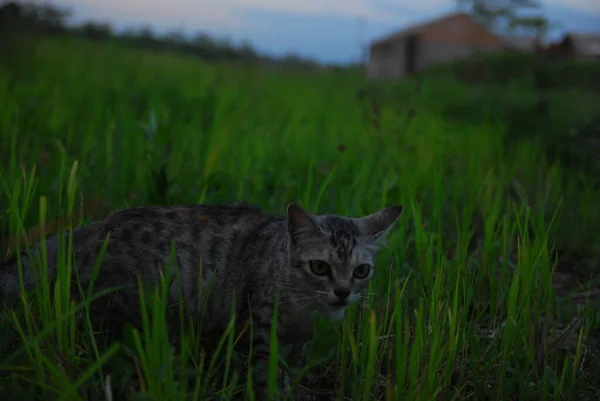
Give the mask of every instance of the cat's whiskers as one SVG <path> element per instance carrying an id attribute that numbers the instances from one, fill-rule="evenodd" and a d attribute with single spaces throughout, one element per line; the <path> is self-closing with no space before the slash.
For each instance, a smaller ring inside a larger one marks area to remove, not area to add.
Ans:
<path id="1" fill-rule="evenodd" d="M 283 305 L 294 304 L 297 306 L 301 305 L 304 303 L 309 304 L 313 301 L 314 301 L 316 297 L 312 295 L 308 294 L 303 295 L 292 298 L 287 298 L 282 301 L 279 302 L 279 305 Z"/>

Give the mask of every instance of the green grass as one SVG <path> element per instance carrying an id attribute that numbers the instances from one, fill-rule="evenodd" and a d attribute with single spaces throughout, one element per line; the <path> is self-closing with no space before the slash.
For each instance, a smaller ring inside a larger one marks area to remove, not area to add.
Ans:
<path id="1" fill-rule="evenodd" d="M 45 41 L 39 50 L 44 67 L 32 79 L 16 83 L 0 75 L 0 237 L 12 239 L 39 225 L 48 225 L 74 212 L 68 224 L 78 226 L 122 208 L 155 203 L 231 202 L 242 198 L 275 213 L 283 213 L 288 202 L 296 201 L 312 212 L 362 215 L 397 202 L 406 208 L 382 253 L 369 298 L 352 308 L 341 326 L 320 325 L 303 385 L 327 400 L 547 400 L 580 399 L 591 392 L 595 350 L 588 345 L 588 332 L 595 327 L 595 308 L 574 303 L 558 285 L 555 250 L 587 245 L 600 221 L 596 206 L 600 191 L 579 173 L 548 159 L 536 136 L 506 144 L 506 126 L 496 119 L 481 122 L 482 108 L 473 123 L 446 118 L 445 112 L 465 100 L 469 89 L 447 78 L 430 78 L 417 93 L 408 82 L 388 88 L 373 88 L 380 103 L 375 111 L 372 98 L 360 99 L 357 94 L 365 83 L 356 74 L 326 71 L 308 74 L 241 66 L 209 65 L 190 57 L 122 49 L 115 45 L 95 45 L 69 40 Z M 156 290 L 146 306 L 143 331 L 126 328 L 122 341 L 111 341 L 92 331 L 87 315 L 90 300 L 78 305 L 69 300 L 71 267 L 65 245 L 56 286 L 47 282 L 27 299 L 21 312 L 3 314 L 0 328 L 0 392 L 9 398 L 78 400 L 109 399 L 153 400 L 200 400 L 215 394 L 229 401 L 251 386 L 250 377 L 237 367 L 244 363 L 232 349 L 236 333 L 226 331 L 216 354 L 205 353 L 195 330 L 171 348 L 164 325 L 164 288 Z M 573 280 L 569 290 L 582 293 L 587 289 Z M 530 92 L 513 90 L 527 100 Z M 99 207 L 85 207 L 94 199 Z"/>

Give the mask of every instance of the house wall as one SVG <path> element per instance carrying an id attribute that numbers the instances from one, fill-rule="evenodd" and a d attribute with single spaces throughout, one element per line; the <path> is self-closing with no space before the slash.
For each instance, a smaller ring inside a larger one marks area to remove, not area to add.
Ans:
<path id="1" fill-rule="evenodd" d="M 505 45 L 503 40 L 499 37 L 491 33 L 483 26 L 474 22 L 470 17 L 460 14 L 450 18 L 441 20 L 439 22 L 426 25 L 421 32 L 422 36 L 419 55 L 416 67 L 420 70 L 435 64 L 453 61 L 458 59 L 471 57 L 476 52 L 491 53 L 504 51 Z"/>
<path id="2" fill-rule="evenodd" d="M 436 64 L 454 61 L 460 59 L 468 58 L 472 56 L 477 52 L 488 53 L 496 52 L 501 50 L 494 46 L 478 45 L 473 45 L 458 43 L 448 43 L 444 41 L 432 40 L 427 40 L 423 39 L 419 44 L 419 48 L 417 58 L 417 70 L 422 70 Z"/>
<path id="3" fill-rule="evenodd" d="M 403 39 L 399 39 L 392 42 L 389 42 L 384 45 L 375 46 L 370 49 L 369 63 L 367 67 L 367 73 L 370 78 L 380 79 L 385 78 L 398 78 L 404 76 L 405 58 L 405 42 Z"/>
<path id="4" fill-rule="evenodd" d="M 468 15 L 458 14 L 449 17 L 440 19 L 419 28 L 418 33 L 415 67 L 417 71 L 442 62 L 447 62 L 463 58 L 469 57 L 476 51 L 488 53 L 505 51 L 504 41 L 499 37 L 489 32 L 486 28 L 472 20 Z M 372 78 L 399 78 L 406 75 L 405 66 L 406 53 L 405 36 L 385 44 L 381 43 L 372 46 L 370 60 L 367 69 L 368 76 Z M 381 51 L 387 46 L 387 51 Z"/>

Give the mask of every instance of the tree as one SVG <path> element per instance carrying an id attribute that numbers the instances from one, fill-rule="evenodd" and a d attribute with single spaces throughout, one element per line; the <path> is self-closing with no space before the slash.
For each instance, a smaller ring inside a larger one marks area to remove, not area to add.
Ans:
<path id="1" fill-rule="evenodd" d="M 496 31 L 502 26 L 506 28 L 515 27 L 520 23 L 525 22 L 524 18 L 520 16 L 520 11 L 526 9 L 533 10 L 541 8 L 540 2 L 534 0 L 456 0 L 459 8 L 470 12 L 476 20 L 491 30 Z M 544 17 L 535 17 L 541 19 Z"/>
<path id="2" fill-rule="evenodd" d="M 87 21 L 81 25 L 80 29 L 83 34 L 90 39 L 97 40 L 103 40 L 111 38 L 113 35 L 111 26 L 107 23 L 96 22 L 92 21 Z"/>
<path id="3" fill-rule="evenodd" d="M 243 40 L 239 48 L 239 51 L 242 59 L 249 60 L 254 60 L 258 58 L 258 53 L 253 46 L 250 41 L 246 40 Z"/>
<path id="4" fill-rule="evenodd" d="M 546 36 L 549 30 L 553 28 L 558 28 L 562 25 L 559 23 L 550 21 L 546 18 L 542 16 L 532 16 L 530 17 L 517 17 L 510 21 L 509 25 L 509 29 L 512 30 L 519 29 L 524 30 L 527 32 L 532 32 L 537 38 L 540 42 Z"/>

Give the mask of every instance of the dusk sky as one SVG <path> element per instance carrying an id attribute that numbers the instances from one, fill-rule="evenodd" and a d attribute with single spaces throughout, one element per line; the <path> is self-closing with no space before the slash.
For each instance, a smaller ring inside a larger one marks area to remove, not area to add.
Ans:
<path id="1" fill-rule="evenodd" d="M 150 26 L 159 33 L 177 29 L 189 34 L 204 32 L 220 37 L 226 37 L 236 42 L 246 39 L 262 52 L 279 55 L 289 51 L 327 62 L 343 63 L 358 60 L 361 44 L 402 28 L 406 25 L 436 17 L 456 9 L 455 0 L 424 0 L 419 2 L 406 0 L 55 0 L 50 3 L 68 7 L 72 12 L 74 21 L 93 20 L 108 22 L 115 28 Z M 560 23 L 562 27 L 555 35 L 565 30 L 583 32 L 600 32 L 600 0 L 543 0 L 543 14 L 552 21 Z"/>

